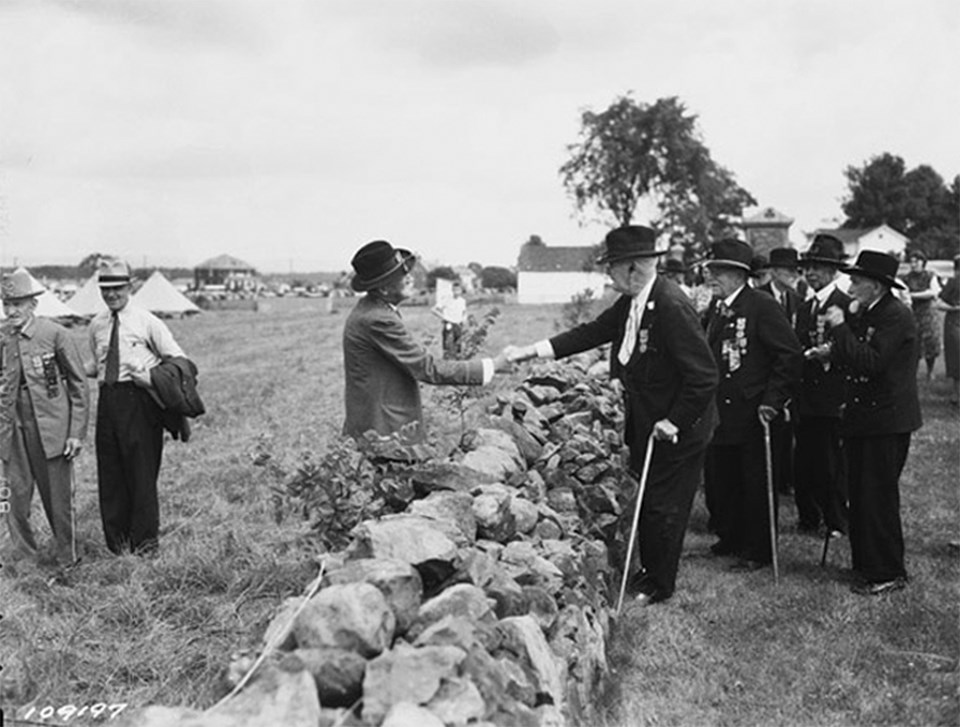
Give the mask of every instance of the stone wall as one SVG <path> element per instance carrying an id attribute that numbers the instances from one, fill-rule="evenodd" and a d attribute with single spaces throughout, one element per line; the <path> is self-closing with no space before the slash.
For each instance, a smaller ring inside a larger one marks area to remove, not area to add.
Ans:
<path id="1" fill-rule="evenodd" d="M 264 659 L 242 691 L 208 711 L 153 706 L 130 715 L 128 724 L 156 727 L 207 725 L 438 725 L 530 725 L 598 724 L 600 698 L 609 677 L 606 655 L 613 599 L 618 585 L 608 553 L 617 544 L 623 472 L 619 397 L 606 378 L 604 364 L 588 358 L 545 366 L 492 408 L 485 427 L 466 434 L 455 457 L 418 464 L 407 471 L 409 501 L 405 512 L 359 523 L 346 550 L 325 556 L 322 575 L 309 594 L 283 602 L 263 638 Z M 229 665 L 234 683 L 255 664 L 251 657 Z"/>

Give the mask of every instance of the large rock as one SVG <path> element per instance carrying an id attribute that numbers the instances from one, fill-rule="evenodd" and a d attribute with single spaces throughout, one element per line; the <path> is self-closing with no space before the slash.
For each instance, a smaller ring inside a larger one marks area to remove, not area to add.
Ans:
<path id="1" fill-rule="evenodd" d="M 543 444 L 521 423 L 505 416 L 491 417 L 491 425 L 511 436 L 527 467 L 532 467 L 542 454 Z"/>
<path id="2" fill-rule="evenodd" d="M 428 709 L 441 718 L 445 724 L 462 725 L 481 719 L 485 714 L 485 705 L 484 700 L 476 685 L 469 680 L 461 677 L 451 677 L 443 680 L 438 691 L 427 704 Z"/>
<path id="3" fill-rule="evenodd" d="M 461 464 L 486 476 L 501 481 L 508 479 L 511 475 L 521 472 L 522 468 L 518 463 L 517 458 L 500 448 L 487 445 L 466 453 L 461 461 Z"/>
<path id="4" fill-rule="evenodd" d="M 366 658 L 375 656 L 389 647 L 393 639 L 396 622 L 394 614 L 380 590 L 369 583 L 349 583 L 329 586 L 315 595 L 296 619 L 294 633 L 298 646 L 303 648 L 322 647 L 333 647 L 354 651 Z"/>
<path id="5" fill-rule="evenodd" d="M 409 702 L 398 702 L 391 707 L 380 727 L 444 727 L 444 721 L 428 709 Z"/>
<path id="6" fill-rule="evenodd" d="M 513 489 L 500 485 L 488 485 L 479 488 L 475 491 L 476 495 L 473 500 L 472 509 L 477 525 L 479 537 L 503 543 L 509 542 L 517 533 L 517 522 L 511 503 L 513 499 Z"/>
<path id="7" fill-rule="evenodd" d="M 330 572 L 325 576 L 324 585 L 335 585 L 360 582 L 365 582 L 377 587 L 384 596 L 396 619 L 396 632 L 399 636 L 406 632 L 416 615 L 423 597 L 423 585 L 418 570 L 404 560 L 369 558 L 347 561 L 336 570 Z"/>
<path id="8" fill-rule="evenodd" d="M 500 561 L 505 573 L 513 578 L 521 585 L 539 585 L 547 589 L 551 594 L 555 594 L 563 584 L 563 574 L 554 564 L 539 554 L 534 544 L 528 541 L 513 541 L 506 546 L 500 557 Z"/>
<path id="9" fill-rule="evenodd" d="M 537 676 L 538 692 L 549 696 L 552 704 L 562 710 L 564 702 L 564 686 L 567 672 L 566 662 L 556 656 L 551 649 L 536 619 L 530 615 L 501 619 L 499 626 L 512 641 L 515 647 L 528 662 Z"/>
<path id="10" fill-rule="evenodd" d="M 448 588 L 422 604 L 415 622 L 409 632 L 409 637 L 415 639 L 426 627 L 439 621 L 447 616 L 455 616 L 478 622 L 492 623 L 496 621 L 493 599 L 488 598 L 482 589 L 471 584 L 458 584 Z"/>
<path id="11" fill-rule="evenodd" d="M 415 648 L 399 640 L 394 648 L 373 659 L 368 663 L 364 680 L 363 695 L 363 717 L 365 722 L 378 724 L 395 704 L 406 702 L 423 705 L 433 698 L 439 689 L 442 680 L 456 677 L 459 666 L 467 656 L 463 650 L 450 646 L 430 646 Z"/>
<path id="12" fill-rule="evenodd" d="M 412 469 L 409 473 L 411 482 L 418 493 L 425 495 L 431 492 L 446 490 L 468 492 L 480 484 L 497 482 L 499 479 L 470 468 L 459 463 L 449 462 L 431 462 Z"/>
<path id="13" fill-rule="evenodd" d="M 408 510 L 410 514 L 428 518 L 437 522 L 439 527 L 451 538 L 458 547 L 469 546 L 475 542 L 477 533 L 477 524 L 472 510 L 473 502 L 472 496 L 466 492 L 436 491 L 421 500 L 414 501 Z"/>
<path id="14" fill-rule="evenodd" d="M 537 505 L 525 499 L 518 497 L 512 497 L 509 503 L 510 510 L 514 518 L 516 531 L 523 534 L 528 534 L 533 531 L 539 518 L 539 511 Z"/>
<path id="15" fill-rule="evenodd" d="M 452 562 L 456 556 L 457 546 L 430 518 L 409 515 L 386 516 L 379 520 L 368 520 L 357 525 L 353 532 L 355 539 L 350 548 L 352 558 L 398 559 L 416 566 L 429 561 L 443 561 Z"/>
<path id="16" fill-rule="evenodd" d="M 313 676 L 321 704 L 325 707 L 350 707 L 361 696 L 366 660 L 355 652 L 342 649 L 328 648 L 311 648 L 307 649 L 297 649 L 284 657 L 283 664 L 298 664 Z"/>
<path id="17" fill-rule="evenodd" d="M 461 447 L 468 452 L 484 447 L 492 447 L 500 449 L 510 455 L 520 469 L 524 469 L 525 461 L 514 438 L 510 433 L 498 428 L 481 428 L 467 432 L 462 439 Z"/>

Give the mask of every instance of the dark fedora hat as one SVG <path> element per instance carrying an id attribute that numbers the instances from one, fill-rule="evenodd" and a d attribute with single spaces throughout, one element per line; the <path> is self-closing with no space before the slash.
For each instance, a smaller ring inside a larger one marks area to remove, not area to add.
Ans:
<path id="1" fill-rule="evenodd" d="M 662 272 L 669 273 L 687 273 L 687 266 L 682 262 L 684 261 L 674 258 L 669 258 L 663 262 Z"/>
<path id="2" fill-rule="evenodd" d="M 832 235 L 826 234 L 817 234 L 807 251 L 802 255 L 799 262 L 800 266 L 812 264 L 819 264 L 838 267 L 845 265 L 843 261 L 847 258 L 842 241 Z"/>
<path id="3" fill-rule="evenodd" d="M 600 264 L 607 264 L 637 258 L 658 256 L 666 253 L 666 249 L 656 250 L 657 233 L 651 228 L 637 225 L 627 225 L 612 230 L 606 235 L 604 251 L 596 262 Z"/>
<path id="4" fill-rule="evenodd" d="M 4 277 L 0 289 L 2 292 L 2 300 L 5 302 L 13 302 L 37 297 L 43 294 L 44 290 L 35 288 L 30 274 L 25 270 L 18 269 Z"/>
<path id="5" fill-rule="evenodd" d="M 771 250 L 769 257 L 769 268 L 784 268 L 792 270 L 796 270 L 798 266 L 798 253 L 796 249 L 791 247 L 779 247 Z"/>
<path id="6" fill-rule="evenodd" d="M 385 283 L 398 274 L 405 274 L 412 269 L 416 259 L 415 255 L 408 250 L 394 247 L 388 242 L 384 240 L 377 240 L 366 244 L 358 250 L 351 261 L 355 274 L 351 281 L 351 287 L 356 291 L 361 292 L 370 290 Z"/>
<path id="7" fill-rule="evenodd" d="M 761 253 L 757 253 L 751 260 L 750 267 L 750 275 L 754 277 L 759 277 L 760 273 L 770 270 L 769 262 L 766 256 Z"/>
<path id="8" fill-rule="evenodd" d="M 750 272 L 751 268 L 751 262 L 754 257 L 753 248 L 747 243 L 736 238 L 724 238 L 711 244 L 708 257 L 704 264 L 708 266 L 735 268 Z"/>
<path id="9" fill-rule="evenodd" d="M 899 267 L 899 261 L 893 256 L 883 252 L 871 250 L 864 250 L 859 253 L 854 265 L 841 267 L 843 273 L 863 276 L 879 281 L 887 285 L 905 290 L 906 286 L 895 277 Z"/>

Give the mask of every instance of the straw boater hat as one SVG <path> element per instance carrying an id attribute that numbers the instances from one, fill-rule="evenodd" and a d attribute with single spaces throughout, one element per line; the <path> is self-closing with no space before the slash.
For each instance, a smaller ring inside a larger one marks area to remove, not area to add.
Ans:
<path id="1" fill-rule="evenodd" d="M 665 254 L 667 250 L 656 250 L 657 233 L 652 228 L 636 225 L 627 225 L 612 230 L 605 236 L 604 251 L 596 261 L 597 264 L 609 264 L 637 258 L 653 257 Z"/>
<path id="2" fill-rule="evenodd" d="M 355 274 L 351 281 L 351 287 L 358 292 L 368 291 L 387 282 L 399 274 L 407 274 L 413 267 L 417 257 L 409 250 L 393 247 L 389 242 L 382 240 L 376 240 L 365 245 L 358 250 L 351 261 Z"/>
<path id="3" fill-rule="evenodd" d="M 817 234 L 809 248 L 801 257 L 799 262 L 800 266 L 819 264 L 829 266 L 842 267 L 847 256 L 844 252 L 843 243 L 836 237 L 826 234 Z"/>
<path id="4" fill-rule="evenodd" d="M 131 272 L 128 264 L 121 260 L 113 260 L 103 264 L 99 270 L 98 275 L 98 287 L 103 288 L 121 287 L 131 283 Z"/>
<path id="5" fill-rule="evenodd" d="M 896 278 L 899 265 L 897 258 L 882 252 L 870 250 L 863 250 L 859 254 L 854 265 L 841 268 L 842 272 L 867 277 L 881 282 L 889 286 L 901 289 L 906 289 L 905 285 Z"/>
<path id="6" fill-rule="evenodd" d="M 4 277 L 0 290 L 2 290 L 2 300 L 5 302 L 12 302 L 39 297 L 44 291 L 41 289 L 35 289 L 30 275 L 24 270 L 17 270 Z"/>
<path id="7" fill-rule="evenodd" d="M 711 244 L 708 257 L 704 264 L 709 267 L 724 267 L 738 269 L 751 273 L 751 262 L 754 257 L 753 249 L 747 242 L 734 238 L 725 238 Z"/>

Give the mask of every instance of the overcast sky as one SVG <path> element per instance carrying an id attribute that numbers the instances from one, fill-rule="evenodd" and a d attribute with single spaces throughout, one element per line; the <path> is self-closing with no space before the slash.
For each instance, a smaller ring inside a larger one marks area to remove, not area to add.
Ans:
<path id="1" fill-rule="evenodd" d="M 580 225 L 558 175 L 586 109 L 600 111 L 628 91 L 641 103 L 676 95 L 698 119 L 702 137 L 716 159 L 759 201 L 795 218 L 791 238 L 840 216 L 846 169 L 885 151 L 902 156 L 910 168 L 926 162 L 947 179 L 960 172 L 960 2 L 956 0 L 590 0 L 0 0 L 0 264 L 73 263 L 93 251 L 120 254 L 134 265 L 192 265 L 219 253 L 233 254 L 267 271 L 347 269 L 354 250 L 369 240 L 383 237 L 436 263 L 514 265 L 520 245 L 533 233 L 551 245 L 593 245 L 606 231 L 599 223 Z"/>

